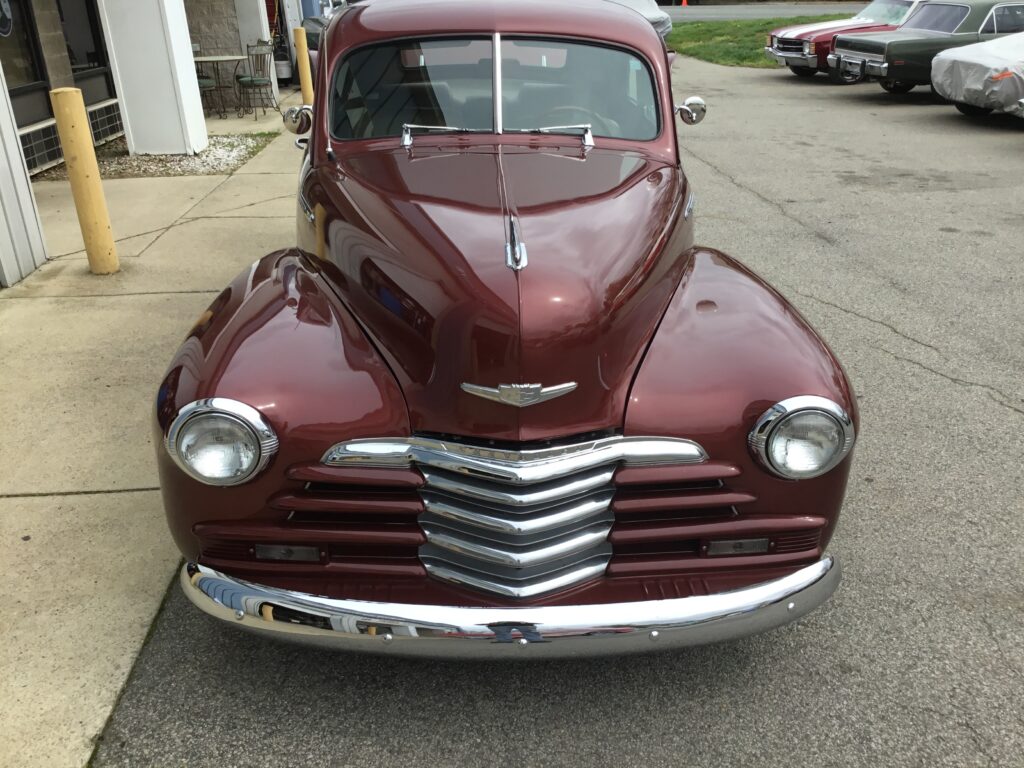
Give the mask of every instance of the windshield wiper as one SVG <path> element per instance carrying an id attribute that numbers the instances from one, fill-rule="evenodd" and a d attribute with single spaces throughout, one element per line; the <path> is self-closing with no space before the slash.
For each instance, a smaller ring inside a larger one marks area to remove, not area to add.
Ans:
<path id="1" fill-rule="evenodd" d="M 413 130 L 428 131 L 434 131 L 448 133 L 466 134 L 473 133 L 489 133 L 490 129 L 481 129 L 447 126 L 426 125 L 412 124 L 403 124 L 401 140 L 401 147 L 410 149 L 413 145 Z"/>
<path id="2" fill-rule="evenodd" d="M 591 124 L 576 124 L 574 125 L 550 126 L 527 129 L 517 129 L 507 132 L 512 132 L 532 134 L 565 134 L 570 135 L 575 131 L 581 131 L 582 144 L 584 148 L 589 149 L 595 146 Z"/>

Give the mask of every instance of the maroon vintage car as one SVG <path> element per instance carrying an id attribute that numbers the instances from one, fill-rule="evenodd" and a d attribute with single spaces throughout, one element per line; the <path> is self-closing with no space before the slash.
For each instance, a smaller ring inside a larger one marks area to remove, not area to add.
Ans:
<path id="1" fill-rule="evenodd" d="M 186 560 L 181 585 L 199 608 L 245 629 L 337 647 L 417 655 L 544 657 L 656 649 L 736 638 L 791 622 L 827 600 L 839 583 L 839 563 L 825 551 L 837 523 L 849 471 L 857 417 L 852 389 L 830 349 L 784 298 L 734 259 L 693 243 L 694 193 L 682 169 L 674 118 L 696 124 L 705 113 L 699 98 L 674 108 L 666 47 L 643 18 L 613 3 L 594 3 L 581 13 L 579 0 L 377 0 L 334 17 L 319 58 L 314 107 L 293 110 L 286 119 L 306 149 L 298 195 L 298 248 L 265 256 L 236 278 L 197 322 L 166 373 L 155 408 L 159 467 L 169 525 Z"/>
<path id="2" fill-rule="evenodd" d="M 834 38 L 839 34 L 887 31 L 897 28 L 923 0 L 874 0 L 854 18 L 791 26 L 773 30 L 768 37 L 765 53 L 768 57 L 781 65 L 788 66 L 795 75 L 808 78 L 819 72 L 825 72 L 833 82 L 841 84 L 855 83 L 863 79 L 865 75 L 828 67 L 827 57 L 832 52 Z"/>

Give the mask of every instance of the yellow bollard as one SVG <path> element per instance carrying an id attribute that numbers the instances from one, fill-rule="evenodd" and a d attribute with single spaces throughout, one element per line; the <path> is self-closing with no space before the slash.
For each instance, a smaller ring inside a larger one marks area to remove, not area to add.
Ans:
<path id="1" fill-rule="evenodd" d="M 119 263 L 97 161 L 89 122 L 81 91 L 75 88 L 58 88 L 49 92 L 77 213 L 91 272 L 95 274 L 110 274 L 118 271 Z"/>
<path id="2" fill-rule="evenodd" d="M 297 27 L 293 31 L 303 104 L 312 106 L 314 102 L 314 94 L 306 30 L 301 27 Z"/>

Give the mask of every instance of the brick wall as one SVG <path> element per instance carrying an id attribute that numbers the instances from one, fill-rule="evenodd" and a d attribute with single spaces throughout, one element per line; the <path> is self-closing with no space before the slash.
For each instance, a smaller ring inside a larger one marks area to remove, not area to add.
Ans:
<path id="1" fill-rule="evenodd" d="M 200 45 L 201 55 L 215 55 L 244 54 L 240 47 L 236 9 L 234 0 L 185 0 L 185 8 L 192 42 Z"/>

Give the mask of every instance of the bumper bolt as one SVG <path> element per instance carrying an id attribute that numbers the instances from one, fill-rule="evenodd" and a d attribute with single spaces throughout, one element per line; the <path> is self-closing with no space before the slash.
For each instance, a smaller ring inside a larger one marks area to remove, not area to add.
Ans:
<path id="1" fill-rule="evenodd" d="M 791 612 L 795 609 L 796 605 L 795 606 L 795 602 L 789 602 L 787 606 L 787 610 Z"/>
<path id="2" fill-rule="evenodd" d="M 234 612 L 235 619 L 240 621 L 244 618 L 245 614 L 244 610 L 238 609 Z"/>
<path id="3" fill-rule="evenodd" d="M 656 641 L 659 639 L 660 635 L 659 631 L 655 630 L 654 630 L 649 633 L 650 640 L 652 641 Z"/>

